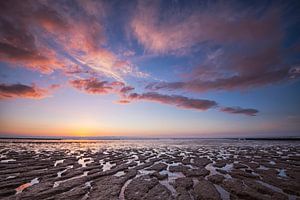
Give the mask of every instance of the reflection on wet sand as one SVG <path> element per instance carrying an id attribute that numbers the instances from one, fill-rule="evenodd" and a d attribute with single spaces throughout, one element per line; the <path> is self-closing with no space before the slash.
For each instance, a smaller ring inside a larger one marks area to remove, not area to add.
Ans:
<path id="1" fill-rule="evenodd" d="M 178 140 L 166 139 L 162 140 L 118 140 L 88 141 L 64 140 L 60 141 L 18 140 L 0 140 L 0 199 L 45 199 L 49 198 L 56 199 L 119 199 L 123 200 L 146 199 L 215 199 L 295 199 L 300 198 L 300 146 L 299 142 L 281 141 L 248 141 L 226 140 Z"/>

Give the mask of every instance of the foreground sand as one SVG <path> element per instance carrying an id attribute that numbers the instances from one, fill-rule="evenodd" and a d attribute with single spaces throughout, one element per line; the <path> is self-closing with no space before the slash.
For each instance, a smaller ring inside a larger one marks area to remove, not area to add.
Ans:
<path id="1" fill-rule="evenodd" d="M 164 200 L 173 199 L 187 200 L 198 199 L 300 199 L 300 142 L 293 142 L 210 140 L 181 140 L 133 141 L 100 141 L 96 142 L 86 141 L 77 142 L 71 141 L 0 141 L 0 199 L 96 199 L 111 200 L 115 199 L 138 200 L 144 199 L 153 200 L 160 199 Z"/>

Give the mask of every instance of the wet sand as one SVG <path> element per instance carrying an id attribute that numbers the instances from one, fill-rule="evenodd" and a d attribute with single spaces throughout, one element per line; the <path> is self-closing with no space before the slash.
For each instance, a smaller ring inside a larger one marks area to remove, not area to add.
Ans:
<path id="1" fill-rule="evenodd" d="M 73 141 L 5 140 L 0 140 L 0 199 L 68 199 L 139 200 L 143 199 L 154 200 L 158 199 L 167 200 L 176 199 L 180 200 L 215 199 L 273 199 L 300 199 L 300 141 L 248 141 L 226 140 L 170 140 L 137 140 Z"/>

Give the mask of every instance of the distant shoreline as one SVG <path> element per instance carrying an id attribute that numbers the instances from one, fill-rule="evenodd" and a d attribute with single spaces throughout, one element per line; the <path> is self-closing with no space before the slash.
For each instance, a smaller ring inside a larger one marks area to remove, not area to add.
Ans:
<path id="1" fill-rule="evenodd" d="M 258 138 L 209 138 L 171 138 L 173 137 L 167 138 L 141 138 L 121 137 L 89 137 L 83 138 L 85 137 L 80 138 L 74 137 L 70 137 L 63 138 L 65 137 L 59 138 L 47 138 L 41 137 L 43 138 L 35 137 L 0 137 L 0 140 L 53 140 L 57 141 L 70 140 L 169 140 L 167 139 L 174 140 L 230 140 L 247 141 L 256 140 L 275 141 L 300 141 L 300 137 L 288 137 L 284 138 L 280 137 L 281 138 L 276 137 Z"/>

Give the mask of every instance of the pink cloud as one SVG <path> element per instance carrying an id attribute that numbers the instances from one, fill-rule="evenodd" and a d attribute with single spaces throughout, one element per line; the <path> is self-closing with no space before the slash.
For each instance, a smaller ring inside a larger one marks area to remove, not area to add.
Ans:
<path id="1" fill-rule="evenodd" d="M 1 51 L 0 56 L 0 60 L 6 62 L 23 67 L 25 67 L 45 73 L 50 73 L 56 70 L 61 70 L 65 72 L 73 71 L 74 65 L 81 65 L 82 68 L 88 68 L 89 70 L 80 70 L 99 74 L 124 82 L 124 76 L 145 76 L 129 61 L 120 59 L 116 54 L 104 47 L 108 45 L 106 43 L 105 28 L 103 25 L 103 15 L 105 10 L 101 2 L 96 2 L 88 1 L 80 2 L 74 1 L 74 5 L 66 7 L 57 2 L 23 1 L 21 2 L 12 0 L 10 1 L 1 2 L 0 23 L 0 45 Z M 70 76 L 71 72 L 66 74 Z"/>

